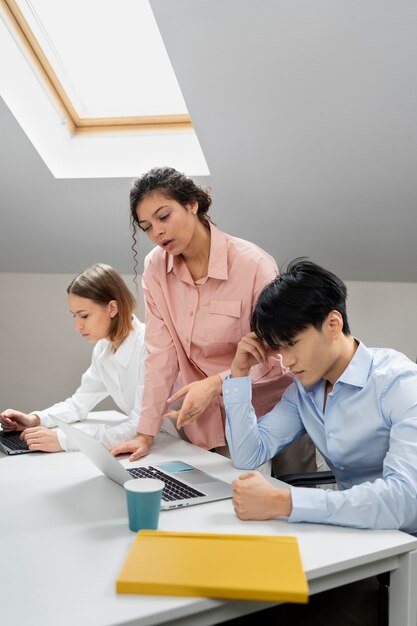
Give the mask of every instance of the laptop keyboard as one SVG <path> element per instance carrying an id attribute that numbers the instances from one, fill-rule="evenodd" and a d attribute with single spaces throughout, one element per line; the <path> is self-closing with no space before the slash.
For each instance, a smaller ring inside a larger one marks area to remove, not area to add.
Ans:
<path id="1" fill-rule="evenodd" d="M 162 496 L 163 501 L 171 501 L 187 499 L 204 496 L 205 494 L 179 481 L 167 474 L 151 466 L 147 467 L 140 467 L 128 469 L 127 470 L 132 476 L 134 478 L 156 478 L 164 481 L 165 485 Z"/>
<path id="2" fill-rule="evenodd" d="M 11 432 L 0 432 L 0 438 L 4 444 L 8 447 L 13 450 L 28 450 L 28 446 L 24 440 L 20 439 L 20 432 L 13 431 Z"/>

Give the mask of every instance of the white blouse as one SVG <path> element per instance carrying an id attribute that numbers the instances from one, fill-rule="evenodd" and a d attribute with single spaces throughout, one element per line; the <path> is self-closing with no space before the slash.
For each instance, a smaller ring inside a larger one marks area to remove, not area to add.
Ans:
<path id="1" fill-rule="evenodd" d="M 84 431 L 98 439 L 107 447 L 114 445 L 136 436 L 136 428 L 141 410 L 144 374 L 144 361 L 146 354 L 144 339 L 144 325 L 133 315 L 133 329 L 116 351 L 108 340 L 104 339 L 97 342 L 93 350 L 91 365 L 82 377 L 80 386 L 71 397 L 62 402 L 57 403 L 45 410 L 32 412 L 40 417 L 41 425 L 49 428 L 56 425 L 52 418 L 56 416 L 68 423 L 86 419 L 90 411 L 103 399 L 110 396 L 122 412 L 126 414 L 127 420 L 115 426 L 95 425 L 83 427 Z M 64 432 L 57 430 L 60 446 L 65 450 L 72 450 L 77 449 Z"/>

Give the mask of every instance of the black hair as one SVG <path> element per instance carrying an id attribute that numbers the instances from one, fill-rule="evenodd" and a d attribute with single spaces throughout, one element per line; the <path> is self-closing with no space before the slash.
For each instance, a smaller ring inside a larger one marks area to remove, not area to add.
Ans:
<path id="1" fill-rule="evenodd" d="M 197 215 L 201 222 L 208 226 L 211 221 L 208 211 L 211 205 L 211 197 L 208 189 L 198 186 L 192 179 L 170 167 L 155 167 L 133 181 L 130 191 L 130 215 L 133 241 L 132 250 L 133 250 L 135 275 L 137 266 L 137 230 L 139 227 L 139 220 L 136 212 L 139 204 L 147 196 L 154 192 L 158 192 L 171 199 L 175 200 L 184 207 L 189 203 L 196 201 L 198 204 Z"/>
<path id="2" fill-rule="evenodd" d="M 290 262 L 287 267 L 286 271 L 265 287 L 259 297 L 252 315 L 251 325 L 258 338 L 262 339 L 271 348 L 278 349 L 282 343 L 291 342 L 297 334 L 311 325 L 320 331 L 324 321 L 331 311 L 336 310 L 341 314 L 343 321 L 343 333 L 348 336 L 350 332 L 346 311 L 347 288 L 343 281 L 329 271 L 304 258 L 300 257 Z"/>

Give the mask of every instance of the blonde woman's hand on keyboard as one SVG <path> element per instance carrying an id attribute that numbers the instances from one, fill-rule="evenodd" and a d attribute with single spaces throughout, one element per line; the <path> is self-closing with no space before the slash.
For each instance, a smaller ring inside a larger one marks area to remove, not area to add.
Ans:
<path id="1" fill-rule="evenodd" d="M 12 409 L 8 409 L 0 413 L 0 423 L 4 431 L 22 431 L 29 427 L 29 428 L 39 426 L 40 422 L 40 418 L 34 414 L 26 414 L 16 410 Z"/>
<path id="2" fill-rule="evenodd" d="M 59 442 L 56 432 L 43 427 L 36 427 L 32 428 L 27 428 L 22 432 L 21 437 L 26 443 L 30 450 L 49 452 L 58 452 L 63 450 Z"/>

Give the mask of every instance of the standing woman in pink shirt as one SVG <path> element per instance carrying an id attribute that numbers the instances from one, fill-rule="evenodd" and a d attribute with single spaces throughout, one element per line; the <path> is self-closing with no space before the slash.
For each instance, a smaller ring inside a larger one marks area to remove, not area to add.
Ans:
<path id="1" fill-rule="evenodd" d="M 277 265 L 272 257 L 256 245 L 226 234 L 216 228 L 208 215 L 211 199 L 207 191 L 173 168 L 164 167 L 152 169 L 134 182 L 130 192 L 131 219 L 135 243 L 137 231 L 141 229 L 156 246 L 146 257 L 143 276 L 143 289 L 146 306 L 145 342 L 148 353 L 145 362 L 145 373 L 141 415 L 138 424 L 136 438 L 111 448 L 113 454 L 132 452 L 130 460 L 135 460 L 148 453 L 164 417 L 177 418 L 177 425 L 190 442 L 207 449 L 222 448 L 225 444 L 225 415 L 221 394 L 223 379 L 227 376 L 238 343 L 243 335 L 249 332 L 251 314 L 260 292 L 278 273 Z M 261 364 L 252 369 L 253 403 L 257 413 L 262 416 L 276 403 L 291 380 L 282 367 L 280 358 L 271 358 L 267 364 Z M 168 411 L 167 405 L 181 398 L 183 402 L 180 411 Z M 183 387 L 170 397 L 178 376 Z M 314 451 L 311 446 L 308 453 L 309 461 L 313 459 Z"/>

